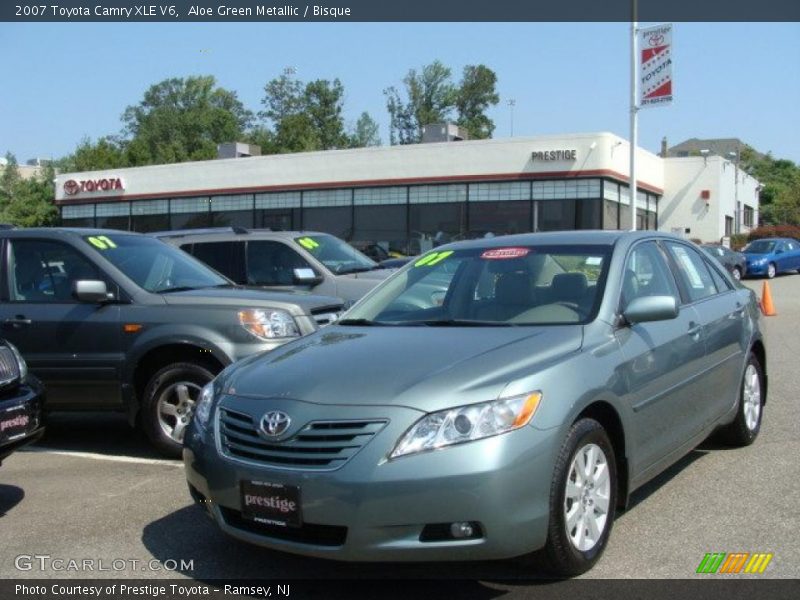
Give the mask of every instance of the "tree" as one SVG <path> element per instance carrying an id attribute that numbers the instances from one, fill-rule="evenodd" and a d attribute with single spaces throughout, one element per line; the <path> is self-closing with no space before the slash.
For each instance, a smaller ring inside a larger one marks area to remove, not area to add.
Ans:
<path id="1" fill-rule="evenodd" d="M 5 157 L 6 163 L 0 175 L 0 211 L 4 210 L 12 198 L 16 187 L 21 179 L 18 168 L 18 164 L 16 158 L 12 153 L 8 152 Z"/>
<path id="2" fill-rule="evenodd" d="M 499 98 L 495 90 L 497 78 L 493 71 L 483 65 L 469 65 L 464 68 L 461 82 L 457 86 L 451 82 L 451 70 L 437 60 L 418 71 L 411 69 L 403 80 L 403 96 L 394 85 L 384 90 L 390 119 L 390 143 L 395 144 L 418 143 L 421 139 L 424 125 L 452 120 L 453 114 L 457 113 L 457 124 L 464 126 L 473 138 L 490 138 L 495 126 L 485 113 L 489 107 L 498 103 Z"/>
<path id="3" fill-rule="evenodd" d="M 326 80 L 318 80 L 310 82 L 306 85 L 303 96 L 303 106 L 304 112 L 309 118 L 318 138 L 320 147 L 318 149 L 329 149 L 345 147 L 347 143 L 347 137 L 344 130 L 344 122 L 342 117 L 344 89 L 338 77 L 331 82 Z"/>
<path id="4" fill-rule="evenodd" d="M 376 146 L 381 145 L 378 125 L 367 112 L 362 112 L 350 135 L 349 146 L 353 148 Z"/>
<path id="5" fill-rule="evenodd" d="M 273 127 L 277 128 L 284 118 L 303 112 L 303 84 L 295 78 L 295 70 L 287 66 L 279 77 L 268 82 L 264 88 L 264 96 L 261 102 L 265 109 L 259 113 L 259 117 L 268 120 Z"/>
<path id="6" fill-rule="evenodd" d="M 128 166 L 128 158 L 125 145 L 111 137 L 103 137 L 93 144 L 89 138 L 84 138 L 78 145 L 73 153 L 59 160 L 57 165 L 62 172 L 77 172 L 97 170 L 104 170 L 124 167 Z"/>
<path id="7" fill-rule="evenodd" d="M 131 165 L 172 163 L 185 161 L 210 159 L 216 157 L 216 144 L 239 140 L 252 122 L 252 113 L 244 108 L 234 92 L 218 87 L 213 76 L 192 77 L 167 79 L 150 87 L 139 104 L 128 107 L 122 115 L 126 145 L 127 160 Z"/>
<path id="8" fill-rule="evenodd" d="M 471 139 L 483 139 L 490 138 L 495 128 L 493 121 L 486 114 L 488 107 L 496 105 L 499 101 L 499 97 L 496 91 L 497 78 L 495 73 L 483 65 L 473 66 L 469 65 L 464 68 L 461 82 L 456 97 L 456 107 L 458 114 L 457 124 L 467 130 Z"/>
<path id="9" fill-rule="evenodd" d="M 740 167 L 759 181 L 763 186 L 759 193 L 760 217 L 762 223 L 774 225 L 783 224 L 800 224 L 800 167 L 790 160 L 773 158 L 771 154 L 764 156 L 758 156 L 748 145 L 741 150 L 740 159 Z"/>
<path id="10" fill-rule="evenodd" d="M 3 188 L 0 203 L 0 222 L 26 227 L 54 225 L 58 218 L 58 211 L 54 203 L 54 188 L 53 181 L 55 174 L 53 167 L 49 165 L 43 168 L 37 176 L 26 179 L 20 177 L 15 160 L 10 160 L 8 165 L 3 168 L 3 172 L 0 178 L 0 186 L 4 186 L 10 181 L 11 189 Z"/>

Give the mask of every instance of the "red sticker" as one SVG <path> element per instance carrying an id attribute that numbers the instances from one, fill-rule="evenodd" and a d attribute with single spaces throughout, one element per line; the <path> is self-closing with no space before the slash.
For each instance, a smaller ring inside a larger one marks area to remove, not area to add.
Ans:
<path id="1" fill-rule="evenodd" d="M 509 248 L 500 248 L 484 251 L 481 256 L 482 259 L 495 260 L 511 259 L 524 257 L 530 252 L 530 248 L 516 247 L 511 247 Z"/>

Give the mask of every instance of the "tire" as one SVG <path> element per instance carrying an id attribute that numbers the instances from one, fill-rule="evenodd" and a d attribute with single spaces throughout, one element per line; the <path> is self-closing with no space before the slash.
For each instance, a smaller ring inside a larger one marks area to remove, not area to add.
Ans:
<path id="1" fill-rule="evenodd" d="M 776 275 L 777 273 L 777 269 L 775 264 L 770 262 L 767 268 L 766 277 L 769 279 L 773 279 Z"/>
<path id="2" fill-rule="evenodd" d="M 759 434 L 762 420 L 765 399 L 764 390 L 764 377 L 763 370 L 756 356 L 751 353 L 744 371 L 740 388 L 739 399 L 735 420 L 720 430 L 719 440 L 729 445 L 737 447 L 747 446 L 753 443 Z"/>
<path id="3" fill-rule="evenodd" d="M 191 363 L 175 363 L 162 368 L 152 376 L 145 389 L 140 415 L 140 422 L 143 430 L 152 445 L 166 457 L 181 458 L 183 434 L 191 419 L 194 404 L 202 387 L 214 378 L 214 374 L 204 366 Z"/>
<path id="4" fill-rule="evenodd" d="M 581 419 L 572 426 L 562 445 L 557 458 L 551 483 L 549 529 L 546 545 L 540 553 L 550 574 L 561 577 L 578 575 L 588 570 L 598 561 L 606 546 L 614 520 L 617 497 L 617 473 L 614 451 L 608 436 L 601 424 L 592 419 Z M 595 456 L 594 471 L 590 476 L 593 486 L 587 490 L 585 481 L 575 485 L 580 476 L 580 469 L 584 468 L 583 459 L 591 456 L 592 452 Z M 591 535 L 593 523 L 595 534 Z M 582 514 L 588 517 L 584 522 Z"/>
<path id="5" fill-rule="evenodd" d="M 740 281 L 742 278 L 742 270 L 737 266 L 735 267 L 734 267 L 732 271 L 732 275 L 735 280 Z"/>

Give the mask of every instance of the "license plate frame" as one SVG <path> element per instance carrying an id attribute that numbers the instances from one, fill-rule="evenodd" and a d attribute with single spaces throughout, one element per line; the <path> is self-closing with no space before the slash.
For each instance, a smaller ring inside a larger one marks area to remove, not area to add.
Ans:
<path id="1" fill-rule="evenodd" d="M 27 404 L 19 404 L 0 411 L 0 441 L 7 442 L 22 438 L 31 433 L 32 430 L 31 425 L 34 421 L 35 417 L 34 411 Z M 17 425 L 9 423 L 18 419 L 24 421 Z M 19 414 L 10 414 L 15 412 Z"/>
<path id="2" fill-rule="evenodd" d="M 301 495 L 299 486 L 256 480 L 245 479 L 240 481 L 240 503 L 242 517 L 246 520 L 267 525 L 298 528 L 302 526 Z"/>

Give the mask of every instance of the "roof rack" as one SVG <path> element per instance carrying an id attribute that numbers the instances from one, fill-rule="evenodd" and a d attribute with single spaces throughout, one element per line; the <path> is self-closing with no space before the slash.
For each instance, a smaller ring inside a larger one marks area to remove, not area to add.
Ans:
<path id="1" fill-rule="evenodd" d="M 153 232 L 148 235 L 155 237 L 179 237 L 189 235 L 207 234 L 222 233 L 249 234 L 250 230 L 246 228 L 238 226 L 233 226 L 231 227 L 215 227 L 209 228 L 187 229 Z"/>

